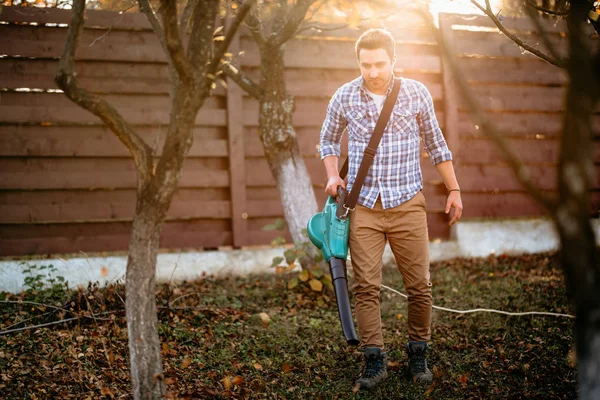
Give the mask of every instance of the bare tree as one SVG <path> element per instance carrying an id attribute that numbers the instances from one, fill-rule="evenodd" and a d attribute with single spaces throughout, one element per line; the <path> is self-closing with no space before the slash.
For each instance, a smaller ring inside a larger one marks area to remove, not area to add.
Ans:
<path id="1" fill-rule="evenodd" d="M 600 52 L 595 50 L 587 27 L 588 21 L 598 30 L 597 20 L 591 19 L 592 4 L 585 0 L 571 1 L 567 10 L 561 9 L 560 13 L 567 17 L 569 51 L 566 59 L 560 58 L 533 10 L 548 11 L 548 2 L 538 5 L 531 0 L 527 0 L 529 14 L 549 52 L 545 53 L 527 43 L 504 27 L 498 15 L 493 14 L 488 0 L 485 7 L 472 0 L 474 4 L 488 16 L 508 38 L 538 57 L 560 68 L 565 68 L 570 77 L 565 102 L 566 106 L 560 138 L 560 153 L 558 165 L 558 196 L 547 195 L 538 188 L 531 179 L 527 170 L 500 132 L 492 125 L 472 94 L 465 80 L 438 30 L 434 29 L 437 38 L 461 96 L 465 99 L 475 118 L 485 134 L 497 144 L 518 179 L 534 198 L 546 209 L 553 220 L 560 238 L 560 258 L 566 280 L 567 292 L 576 313 L 575 333 L 579 376 L 579 395 L 581 399 L 600 399 L 600 267 L 598 263 L 595 236 L 591 226 L 589 213 L 590 193 L 595 172 L 592 156 L 593 131 L 591 118 L 597 108 L 600 98 Z M 568 7 L 562 0 L 561 6 Z"/>
<path id="2" fill-rule="evenodd" d="M 126 307 L 132 381 L 134 399 L 162 399 L 165 390 L 157 325 L 155 294 L 155 276 L 157 253 L 160 235 L 165 217 L 180 178 L 184 159 L 192 144 L 191 129 L 195 123 L 196 115 L 211 92 L 214 75 L 235 31 L 254 2 L 250 0 L 242 4 L 237 10 L 237 15 L 222 41 L 214 42 L 213 37 L 219 12 L 220 0 L 190 0 L 184 14 L 189 17 L 190 31 L 187 49 L 183 46 L 175 1 L 165 0 L 160 1 L 160 22 L 148 0 L 140 0 L 140 7 L 147 15 L 167 55 L 169 66 L 171 109 L 168 131 L 161 156 L 155 160 L 151 149 L 111 104 L 81 87 L 74 72 L 75 53 L 84 24 L 85 0 L 75 0 L 64 51 L 60 60 L 56 77 L 57 84 L 73 102 L 96 115 L 104 122 L 129 150 L 133 157 L 137 173 L 137 203 L 132 227 L 126 275 Z"/>
<path id="3" fill-rule="evenodd" d="M 292 4 L 286 0 L 260 2 L 245 19 L 259 48 L 260 56 L 260 81 L 257 83 L 241 70 L 228 63 L 222 65 L 223 71 L 245 91 L 259 101 L 259 134 L 270 170 L 278 188 L 286 222 L 294 242 L 306 242 L 307 238 L 302 233 L 310 217 L 318 211 L 311 179 L 299 149 L 296 133 L 292 123 L 294 108 L 294 98 L 288 93 L 284 76 L 284 49 L 287 42 L 292 39 L 303 22 L 310 7 L 317 0 L 299 0 Z"/>

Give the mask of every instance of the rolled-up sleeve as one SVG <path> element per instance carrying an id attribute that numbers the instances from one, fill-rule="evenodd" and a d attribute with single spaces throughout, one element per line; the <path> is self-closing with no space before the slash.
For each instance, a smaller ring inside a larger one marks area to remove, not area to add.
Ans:
<path id="1" fill-rule="evenodd" d="M 432 98 L 429 92 L 425 86 L 420 84 L 421 100 L 421 107 L 418 115 L 418 119 L 421 137 L 423 141 L 424 148 L 428 154 L 431 161 L 434 166 L 442 162 L 452 160 L 452 154 L 448 147 L 436 117 Z"/>
<path id="2" fill-rule="evenodd" d="M 330 156 L 340 156 L 340 145 L 343 132 L 347 125 L 347 122 L 343 115 L 342 108 L 342 104 L 340 100 L 340 90 L 338 90 L 332 97 L 329 103 L 326 117 L 321 130 L 320 136 L 319 151 L 321 159 Z"/>

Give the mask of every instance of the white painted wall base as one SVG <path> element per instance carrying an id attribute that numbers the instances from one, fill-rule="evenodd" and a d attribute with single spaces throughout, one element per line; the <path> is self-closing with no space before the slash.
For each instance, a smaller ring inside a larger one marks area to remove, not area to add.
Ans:
<path id="1" fill-rule="evenodd" d="M 493 254 L 511 254 L 534 253 L 558 249 L 558 237 L 550 220 L 541 218 L 525 219 L 466 221 L 461 222 L 452 229 L 452 241 L 434 241 L 430 243 L 430 258 L 432 262 L 460 257 L 483 257 Z M 240 250 L 232 250 L 159 254 L 157 265 L 157 279 L 161 282 L 191 280 L 210 274 L 215 276 L 231 274 L 236 275 L 274 271 L 270 266 L 273 258 L 282 255 L 284 248 L 251 248 Z M 98 282 L 103 285 L 111 282 L 124 281 L 126 265 L 126 257 L 78 257 L 66 259 L 61 258 L 27 261 L 0 261 L 0 291 L 17 293 L 27 288 L 23 284 L 26 275 L 23 271 L 25 265 L 53 265 L 56 269 L 53 275 L 65 277 L 71 287 L 86 285 L 90 282 Z M 394 263 L 394 257 L 388 245 L 382 258 L 385 264 Z M 600 220 L 594 219 L 592 223 L 597 241 L 600 245 Z"/>

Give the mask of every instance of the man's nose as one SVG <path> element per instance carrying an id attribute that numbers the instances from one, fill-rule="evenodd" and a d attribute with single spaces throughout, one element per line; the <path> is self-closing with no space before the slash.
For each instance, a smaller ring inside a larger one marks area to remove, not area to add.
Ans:
<path id="1" fill-rule="evenodd" d="M 379 72 L 375 69 L 371 69 L 369 73 L 369 75 L 372 79 L 373 78 L 377 77 L 378 73 Z"/>

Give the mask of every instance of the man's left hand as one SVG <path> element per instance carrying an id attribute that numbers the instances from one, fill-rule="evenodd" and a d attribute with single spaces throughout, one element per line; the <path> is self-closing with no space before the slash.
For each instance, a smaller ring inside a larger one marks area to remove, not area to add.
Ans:
<path id="1" fill-rule="evenodd" d="M 454 225 L 460 219 L 462 215 L 463 207 L 460 192 L 456 191 L 451 191 L 448 195 L 445 211 L 448 215 L 452 207 L 454 209 L 454 213 L 453 217 L 449 223 L 450 226 Z"/>

